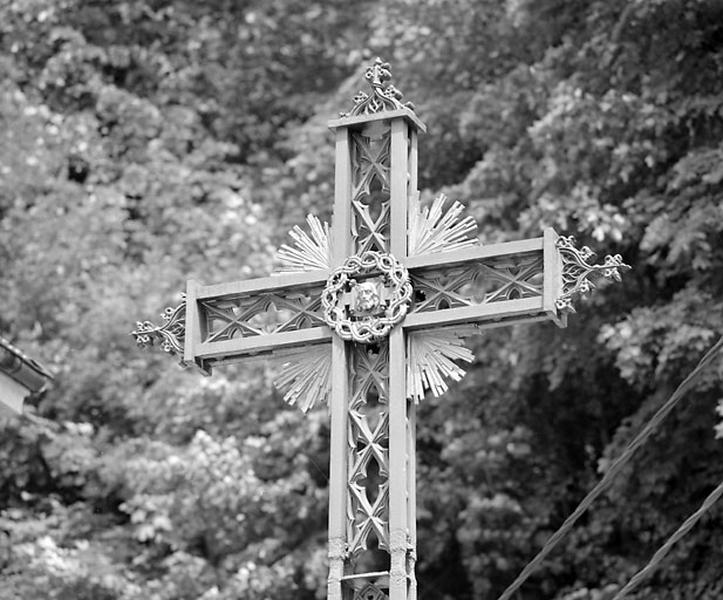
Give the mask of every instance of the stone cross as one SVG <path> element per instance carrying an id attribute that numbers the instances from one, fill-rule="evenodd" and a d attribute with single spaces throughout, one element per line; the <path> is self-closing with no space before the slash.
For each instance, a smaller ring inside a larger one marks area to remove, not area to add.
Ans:
<path id="1" fill-rule="evenodd" d="M 291 232 L 292 242 L 278 250 L 284 272 L 267 278 L 208 285 L 188 281 L 183 304 L 166 310 L 161 327 L 145 321 L 133 333 L 141 346 L 160 341 L 163 348 L 209 374 L 212 368 L 250 355 L 279 354 L 282 361 L 278 383 L 286 401 L 306 411 L 326 401 L 330 410 L 329 555 L 328 600 L 414 600 L 417 596 L 416 579 L 415 422 L 417 405 L 428 391 L 438 396 L 447 389 L 446 379 L 460 380 L 464 372 L 458 363 L 474 358 L 463 339 L 483 329 L 525 322 L 550 320 L 563 327 L 575 296 L 589 292 L 598 278 L 620 279 L 619 269 L 628 268 L 619 255 L 606 257 L 603 264 L 591 264 L 592 250 L 576 248 L 572 240 L 547 229 L 540 238 L 479 246 L 474 219 L 461 217 L 462 207 L 441 196 L 423 208 L 417 189 L 417 139 L 426 127 L 390 82 L 390 66 L 379 59 L 364 73 L 371 90 L 356 95 L 353 108 L 328 124 L 335 135 L 335 196 L 332 228 L 308 216 L 309 233 L 297 227 Z"/>

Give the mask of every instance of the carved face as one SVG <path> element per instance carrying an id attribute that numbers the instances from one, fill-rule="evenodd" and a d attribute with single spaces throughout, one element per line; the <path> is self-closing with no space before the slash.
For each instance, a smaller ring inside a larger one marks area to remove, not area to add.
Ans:
<path id="1" fill-rule="evenodd" d="M 376 283 L 371 281 L 359 283 L 355 288 L 354 310 L 356 313 L 369 314 L 374 312 L 380 305 L 380 297 L 378 288 Z"/>

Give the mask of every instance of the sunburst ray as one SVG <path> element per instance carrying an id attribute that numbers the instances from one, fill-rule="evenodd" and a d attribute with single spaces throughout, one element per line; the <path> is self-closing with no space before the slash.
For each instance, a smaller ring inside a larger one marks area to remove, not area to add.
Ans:
<path id="1" fill-rule="evenodd" d="M 422 208 L 421 204 L 417 198 L 412 201 L 413 207 L 409 216 L 409 255 L 413 256 L 460 249 L 477 245 L 478 241 L 476 237 L 477 225 L 474 219 L 470 216 L 459 218 L 465 208 L 458 202 L 454 202 L 449 206 L 445 208 L 447 197 L 441 193 L 432 203 L 431 207 Z"/>
<path id="2" fill-rule="evenodd" d="M 292 405 L 298 405 L 302 412 L 306 413 L 319 403 L 326 403 L 330 392 L 331 350 L 330 344 L 320 344 L 284 353 L 281 357 L 283 361 L 280 368 L 280 373 L 273 383 L 284 395 L 283 400 Z"/>
<path id="3" fill-rule="evenodd" d="M 437 330 L 424 330 L 412 332 L 408 337 L 407 396 L 417 404 L 423 399 L 426 390 L 430 390 L 434 396 L 438 397 L 448 389 L 447 379 L 458 381 L 467 373 L 455 361 L 473 362 L 474 355 L 464 344 L 463 339 L 477 332 L 476 326 L 468 325 Z"/>
<path id="4" fill-rule="evenodd" d="M 277 250 L 277 258 L 282 264 L 276 273 L 302 272 L 330 268 L 330 256 L 329 225 L 321 222 L 315 215 L 308 215 L 306 219 L 310 234 L 297 225 L 288 233 L 292 239 L 292 244 L 284 244 Z"/>

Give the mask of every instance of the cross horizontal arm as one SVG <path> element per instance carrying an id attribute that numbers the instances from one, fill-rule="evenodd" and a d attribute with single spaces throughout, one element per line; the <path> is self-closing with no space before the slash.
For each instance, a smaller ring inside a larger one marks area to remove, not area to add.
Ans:
<path id="1" fill-rule="evenodd" d="M 331 331 L 325 324 L 320 308 L 320 293 L 326 282 L 328 270 L 316 270 L 205 286 L 193 281 L 188 281 L 186 295 L 186 328 L 184 344 L 184 363 L 197 365 L 207 372 L 212 365 L 232 362 L 245 356 L 262 354 L 331 340 Z"/>
<path id="2" fill-rule="evenodd" d="M 405 258 L 404 262 L 410 272 L 415 293 L 412 305 L 404 322 L 405 329 L 410 330 L 472 324 L 483 329 L 522 322 L 553 320 L 560 326 L 564 326 L 564 318 L 554 304 L 562 289 L 560 253 L 556 246 L 558 236 L 549 228 L 543 237 Z"/>

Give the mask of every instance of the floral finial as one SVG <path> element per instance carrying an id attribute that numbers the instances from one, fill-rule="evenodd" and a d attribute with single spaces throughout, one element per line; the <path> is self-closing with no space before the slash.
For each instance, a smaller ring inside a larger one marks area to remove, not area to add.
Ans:
<path id="1" fill-rule="evenodd" d="M 401 103 L 403 95 L 396 87 L 387 82 L 392 78 L 390 64 L 377 57 L 372 65 L 366 69 L 364 76 L 371 86 L 371 95 L 360 90 L 354 98 L 354 107 L 348 112 L 340 114 L 344 117 L 373 114 L 389 110 L 407 109 L 414 110 L 412 102 Z"/>

